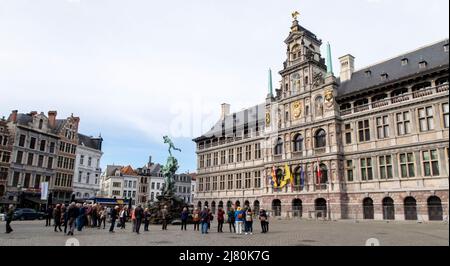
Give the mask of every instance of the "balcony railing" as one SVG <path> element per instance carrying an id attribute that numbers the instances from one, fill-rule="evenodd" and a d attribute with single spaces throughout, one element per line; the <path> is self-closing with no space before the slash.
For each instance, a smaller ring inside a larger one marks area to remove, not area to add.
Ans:
<path id="1" fill-rule="evenodd" d="M 418 90 L 411 93 L 407 93 L 393 97 L 389 97 L 385 99 L 368 104 L 356 106 L 352 108 L 348 109 L 341 110 L 340 113 L 341 116 L 349 115 L 350 114 L 369 110 L 370 109 L 374 109 L 405 101 L 408 101 L 414 99 L 431 95 L 438 93 L 448 92 L 449 88 L 449 83 L 444 84 L 433 87 L 430 87 Z"/>

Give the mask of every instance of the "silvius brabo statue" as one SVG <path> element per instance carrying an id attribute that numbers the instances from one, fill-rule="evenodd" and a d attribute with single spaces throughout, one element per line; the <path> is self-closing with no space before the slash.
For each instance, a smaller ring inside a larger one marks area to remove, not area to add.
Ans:
<path id="1" fill-rule="evenodd" d="M 168 151 L 169 153 L 166 164 L 162 167 L 161 172 L 164 178 L 164 182 L 161 190 L 161 194 L 155 198 L 158 200 L 149 206 L 151 214 L 150 223 L 161 223 L 164 221 L 168 223 L 177 221 L 179 219 L 181 211 L 186 205 L 183 199 L 180 198 L 175 195 L 175 174 L 179 167 L 178 164 L 177 159 L 173 156 L 172 151 L 177 151 L 181 152 L 181 149 L 176 148 L 175 146 L 168 136 L 163 137 L 165 143 L 169 145 Z M 162 215 L 162 210 L 167 209 L 167 214 Z"/>

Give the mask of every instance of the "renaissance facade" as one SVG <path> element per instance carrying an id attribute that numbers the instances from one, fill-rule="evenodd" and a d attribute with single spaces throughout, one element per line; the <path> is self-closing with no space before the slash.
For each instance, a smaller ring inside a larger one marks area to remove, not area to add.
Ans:
<path id="1" fill-rule="evenodd" d="M 356 71 L 354 65 L 355 57 L 348 55 L 339 58 L 341 68 L 339 78 L 333 74 L 330 45 L 327 46 L 327 63 L 320 53 L 322 42 L 316 35 L 304 28 L 294 19 L 289 35 L 285 42 L 287 46 L 287 58 L 281 71 L 280 87 L 273 94 L 271 73 L 269 77 L 269 92 L 265 102 L 237 113 L 230 114 L 230 106 L 223 103 L 221 117 L 211 130 L 194 139 L 196 143 L 198 166 L 196 201 L 197 206 L 209 205 L 215 212 L 216 207 L 249 206 L 255 209 L 263 208 L 271 212 L 273 216 L 342 219 L 427 220 L 448 220 L 449 134 L 449 98 L 448 82 L 449 48 L 448 39 L 435 43 Z M 280 187 L 284 178 L 290 171 L 293 177 L 287 185 Z"/>

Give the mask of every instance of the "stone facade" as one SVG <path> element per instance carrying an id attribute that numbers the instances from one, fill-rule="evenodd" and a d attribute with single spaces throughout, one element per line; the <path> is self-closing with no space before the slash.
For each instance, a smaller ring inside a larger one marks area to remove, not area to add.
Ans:
<path id="1" fill-rule="evenodd" d="M 275 216 L 324 217 L 335 219 L 364 219 L 439 220 L 448 219 L 448 184 L 449 166 L 448 149 L 449 145 L 448 40 L 441 41 L 354 72 L 355 57 L 348 55 L 340 58 L 341 68 L 340 78 L 334 77 L 330 58 L 327 66 L 320 52 L 322 42 L 317 36 L 301 26 L 294 20 L 288 37 L 285 41 L 287 48 L 287 58 L 281 71 L 280 85 L 274 96 L 270 85 L 266 103 L 229 115 L 229 105 L 223 105 L 221 118 L 210 131 L 196 139 L 198 165 L 196 205 L 222 206 L 247 205 L 268 210 Z M 294 179 L 281 189 L 273 186 L 273 178 L 278 185 L 285 175 L 287 166 Z"/>
<path id="2" fill-rule="evenodd" d="M 11 159 L 12 145 L 12 140 L 10 136 L 7 124 L 5 119 L 0 119 L 0 200 L 4 196 L 6 191 L 7 183 L 9 172 L 9 168 Z"/>

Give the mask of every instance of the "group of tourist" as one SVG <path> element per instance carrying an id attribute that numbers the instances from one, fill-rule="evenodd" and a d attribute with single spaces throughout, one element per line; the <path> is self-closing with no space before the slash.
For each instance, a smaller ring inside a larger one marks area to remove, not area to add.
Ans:
<path id="1" fill-rule="evenodd" d="M 144 224 L 144 231 L 149 231 L 149 226 L 151 217 L 157 217 L 162 225 L 162 230 L 167 230 L 167 225 L 170 219 L 172 218 L 166 206 L 153 215 L 148 208 L 143 208 L 140 204 L 135 208 L 122 207 L 116 206 L 112 208 L 103 206 L 99 204 L 79 203 L 72 202 L 67 207 L 63 204 L 58 204 L 54 206 L 49 206 L 46 211 L 46 222 L 45 226 L 54 226 L 54 232 L 63 232 L 68 235 L 74 235 L 75 230 L 82 231 L 84 227 L 92 228 L 105 229 L 107 217 L 110 217 L 110 223 L 109 232 L 114 233 L 116 228 L 125 229 L 127 221 L 131 219 L 132 228 L 132 232 L 140 234 L 141 225 Z M 229 225 L 230 233 L 243 234 L 253 234 L 253 220 L 257 217 L 261 224 L 262 233 L 268 233 L 268 215 L 264 209 L 260 209 L 258 217 L 249 206 L 244 207 L 230 208 L 227 213 L 220 207 L 217 212 L 217 233 L 223 233 L 223 226 L 226 220 Z M 211 228 L 211 224 L 214 219 L 214 214 L 206 205 L 202 210 L 195 208 L 192 213 L 185 206 L 180 214 L 181 222 L 181 230 L 187 230 L 187 225 L 190 219 L 193 224 L 194 231 L 201 231 L 202 234 L 207 234 Z M 10 205 L 5 215 L 6 225 L 6 234 L 13 231 L 10 225 L 14 215 L 14 206 Z"/>

